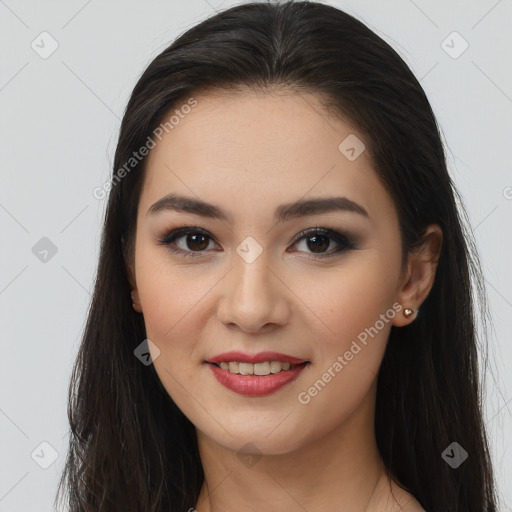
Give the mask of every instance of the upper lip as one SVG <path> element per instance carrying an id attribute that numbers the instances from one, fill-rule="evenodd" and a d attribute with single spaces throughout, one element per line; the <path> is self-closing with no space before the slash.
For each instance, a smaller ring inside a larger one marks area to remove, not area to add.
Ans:
<path id="1" fill-rule="evenodd" d="M 234 361 L 249 363 L 258 363 L 272 361 L 288 362 L 291 364 L 301 364 L 307 361 L 307 360 L 281 353 L 270 351 L 266 351 L 255 354 L 248 354 L 238 351 L 230 351 L 215 356 L 207 360 L 206 362 L 219 364 L 222 362 L 236 362 Z"/>

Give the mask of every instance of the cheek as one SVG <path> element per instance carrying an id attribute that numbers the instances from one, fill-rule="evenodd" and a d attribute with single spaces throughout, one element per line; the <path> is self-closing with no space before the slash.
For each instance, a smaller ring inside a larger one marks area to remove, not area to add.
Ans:
<path id="1" fill-rule="evenodd" d="M 171 263 L 165 256 L 165 249 L 156 250 L 149 248 L 140 250 L 137 272 L 137 284 L 142 305 L 147 338 L 158 347 L 159 353 L 152 364 L 162 384 L 171 398 L 187 416 L 195 418 L 199 412 L 194 409 L 195 401 L 190 398 L 199 394 L 195 388 L 198 364 L 194 354 L 196 347 L 195 340 L 200 339 L 200 334 L 204 327 L 197 312 L 201 305 L 201 300 L 214 283 L 207 277 L 203 280 L 196 279 L 187 269 Z"/>
<path id="2" fill-rule="evenodd" d="M 375 251 L 363 251 L 353 254 L 350 259 L 322 277 L 318 273 L 304 289 L 314 290 L 308 298 L 307 302 L 322 322 L 316 322 L 315 332 L 322 335 L 322 343 L 326 350 L 340 349 L 347 345 L 361 333 L 375 324 L 388 311 L 385 321 L 386 329 L 379 323 L 379 329 L 388 332 L 391 322 L 386 321 L 395 310 L 389 311 L 395 300 L 399 266 L 397 255 L 389 255 L 389 259 Z M 398 262 L 391 267 L 389 260 Z"/>
<path id="3" fill-rule="evenodd" d="M 187 341 L 191 339 L 192 332 L 201 330 L 201 320 L 202 316 L 198 314 L 205 296 L 216 284 L 216 276 L 206 272 L 199 272 L 196 267 L 176 264 L 166 253 L 166 248 L 141 247 L 138 255 L 137 278 L 137 284 L 143 310 L 147 334 L 149 339 L 153 338 L 160 344 L 173 343 L 177 350 L 191 345 Z"/>
<path id="4" fill-rule="evenodd" d="M 310 437 L 316 438 L 325 434 L 343 424 L 359 409 L 359 420 L 371 414 L 373 404 L 369 393 L 375 383 L 384 354 L 391 324 L 380 320 L 377 314 L 376 319 L 383 324 L 381 329 L 375 327 L 376 317 L 368 314 L 344 318 L 337 324 L 339 336 L 332 343 L 322 339 L 315 352 L 317 363 L 311 365 L 309 375 L 302 383 L 295 397 L 297 407 L 302 408 L 298 416 L 303 418 L 300 427 L 305 439 Z M 317 418 L 322 418 L 320 424 Z"/>
<path id="5" fill-rule="evenodd" d="M 390 268 L 388 261 L 376 252 L 369 251 L 365 254 L 359 254 L 358 259 L 341 267 L 315 286 L 315 297 L 310 296 L 310 302 L 317 305 L 315 312 L 322 321 L 310 325 L 313 336 L 315 363 L 311 367 L 311 374 L 306 385 L 301 390 L 300 403 L 319 414 L 324 411 L 326 423 L 337 422 L 356 407 L 367 393 L 378 372 L 385 350 L 393 318 L 397 314 L 393 307 L 399 268 L 398 264 Z M 397 255 L 390 255 L 390 259 L 398 262 Z"/>

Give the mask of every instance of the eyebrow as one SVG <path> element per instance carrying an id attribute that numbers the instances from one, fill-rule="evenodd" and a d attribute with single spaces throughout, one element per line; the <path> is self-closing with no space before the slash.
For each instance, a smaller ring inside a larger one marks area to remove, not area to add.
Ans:
<path id="1" fill-rule="evenodd" d="M 274 219 L 277 223 L 304 216 L 340 211 L 356 213 L 361 215 L 369 219 L 370 217 L 366 209 L 357 203 L 345 197 L 328 197 L 303 200 L 299 200 L 295 202 L 282 205 L 276 208 Z M 168 210 L 194 214 L 204 217 L 217 219 L 225 221 L 229 221 L 229 215 L 217 206 L 207 203 L 199 199 L 179 195 L 171 193 L 165 196 L 150 206 L 146 214 L 147 216 L 155 214 L 159 212 Z"/>

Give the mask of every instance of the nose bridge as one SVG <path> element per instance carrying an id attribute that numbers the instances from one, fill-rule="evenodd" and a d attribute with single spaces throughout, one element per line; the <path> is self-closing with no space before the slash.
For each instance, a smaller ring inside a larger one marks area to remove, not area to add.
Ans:
<path id="1" fill-rule="evenodd" d="M 269 251 L 264 251 L 262 246 L 257 246 L 251 241 L 244 241 L 237 248 L 233 263 L 234 267 L 233 279 L 234 283 L 234 287 L 232 291 L 234 297 L 241 306 L 249 310 L 253 309 L 256 313 L 256 307 L 259 311 L 272 301 L 272 295 L 273 287 L 270 281 L 270 277 L 271 271 L 269 267 L 271 263 L 268 256 Z"/>
<path id="2" fill-rule="evenodd" d="M 286 301 L 281 284 L 274 274 L 270 257 L 270 251 L 264 249 L 258 242 L 249 237 L 239 244 L 233 257 L 233 267 L 226 284 L 222 305 L 219 312 L 220 318 L 224 323 L 235 323 L 245 330 L 256 330 L 268 323 L 282 323 L 286 317 Z"/>

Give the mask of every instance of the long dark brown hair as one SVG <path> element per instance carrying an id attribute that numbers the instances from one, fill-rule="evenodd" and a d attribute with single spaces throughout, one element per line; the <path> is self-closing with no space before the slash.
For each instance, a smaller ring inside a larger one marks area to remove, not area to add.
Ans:
<path id="1" fill-rule="evenodd" d="M 132 262 L 136 217 L 146 159 L 129 169 L 125 166 L 175 107 L 210 87 L 226 90 L 282 88 L 317 93 L 327 108 L 349 121 L 363 133 L 376 170 L 395 203 L 399 217 L 404 255 L 421 243 L 426 225 L 437 224 L 444 230 L 443 245 L 434 284 L 415 322 L 406 327 L 392 329 L 378 377 L 375 430 L 378 447 L 387 471 L 430 512 L 495 512 L 497 499 L 482 411 L 483 398 L 478 368 L 477 314 L 486 312 L 482 273 L 460 199 L 448 172 L 439 127 L 422 87 L 399 55 L 362 22 L 336 8 L 315 2 L 290 1 L 283 3 L 245 3 L 217 13 L 184 33 L 150 63 L 133 90 L 122 121 L 109 193 L 94 292 L 70 384 L 68 411 L 71 432 L 66 463 L 55 502 L 66 492 L 69 512 L 154 512 L 185 511 L 195 506 L 204 477 L 194 427 L 178 408 L 163 387 L 152 365 L 142 365 L 133 352 L 146 337 L 143 317 L 132 309 L 126 264 Z M 441 455 L 452 442 L 457 442 L 470 456 L 455 469 Z M 472 290 L 480 300 L 474 303 Z"/>

